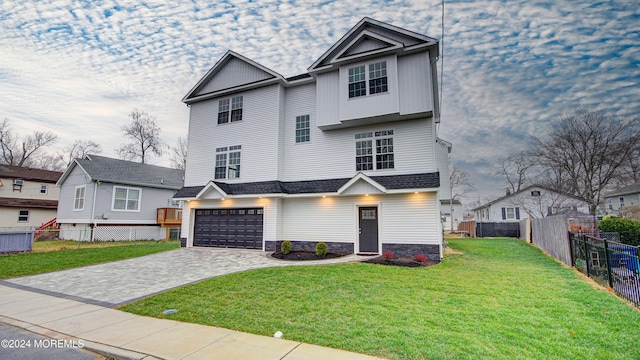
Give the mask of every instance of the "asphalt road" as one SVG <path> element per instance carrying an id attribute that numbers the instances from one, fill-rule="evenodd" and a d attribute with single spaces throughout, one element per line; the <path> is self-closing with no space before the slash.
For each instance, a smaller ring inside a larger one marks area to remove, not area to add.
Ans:
<path id="1" fill-rule="evenodd" d="M 4 324 L 0 324 L 0 359 L 41 360 L 57 359 L 74 360 L 88 360 L 105 359 L 103 356 L 81 349 L 82 342 L 78 340 L 74 342 L 64 342 L 43 337 L 9 325 Z"/>

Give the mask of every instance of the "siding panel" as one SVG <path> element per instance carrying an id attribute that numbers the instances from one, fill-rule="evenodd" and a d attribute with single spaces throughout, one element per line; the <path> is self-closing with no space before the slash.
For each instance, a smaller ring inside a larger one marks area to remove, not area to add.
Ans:
<path id="1" fill-rule="evenodd" d="M 234 57 L 220 70 L 216 74 L 198 93 L 198 95 L 205 94 L 246 84 L 270 78 L 274 77 L 273 76 L 254 66 Z"/>
<path id="2" fill-rule="evenodd" d="M 419 53 L 417 54 L 405 56 L 398 58 L 399 106 L 399 110 L 402 115 L 421 112 L 433 111 L 434 109 L 431 81 L 431 74 L 429 64 L 429 58 L 427 53 Z"/>

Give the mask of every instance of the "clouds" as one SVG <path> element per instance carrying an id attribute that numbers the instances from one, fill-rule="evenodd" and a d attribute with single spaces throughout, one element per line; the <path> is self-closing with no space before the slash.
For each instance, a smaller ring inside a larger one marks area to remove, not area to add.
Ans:
<path id="1" fill-rule="evenodd" d="M 170 3 L 151 1 L 126 1 L 78 2 L 67 0 L 27 1 L 8 0 L 0 3 L 0 98 L 0 117 L 10 119 L 17 132 L 46 127 L 60 135 L 59 148 L 81 137 L 102 143 L 106 156 L 113 156 L 121 141 L 120 127 L 134 107 L 156 116 L 166 143 L 187 134 L 188 109 L 180 100 L 229 48 L 287 77 L 301 74 L 364 15 L 439 39 L 441 35 L 440 0 L 377 1 L 373 0 L 201 1 Z M 472 173 L 472 179 L 483 191 L 502 191 L 502 180 L 492 176 L 494 159 L 524 148 L 528 135 L 545 133 L 549 121 L 580 106 L 622 112 L 640 112 L 637 87 L 640 80 L 640 12 L 635 1 L 543 0 L 500 1 L 445 1 L 444 73 L 441 136 L 454 143 L 454 161 Z M 169 163 L 167 159 L 154 159 L 159 164 Z"/>

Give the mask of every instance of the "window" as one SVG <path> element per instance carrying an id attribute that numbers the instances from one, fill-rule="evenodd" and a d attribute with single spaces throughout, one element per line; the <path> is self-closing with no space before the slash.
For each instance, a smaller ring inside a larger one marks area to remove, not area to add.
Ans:
<path id="1" fill-rule="evenodd" d="M 357 66 L 359 67 L 349 68 L 349 98 L 357 97 L 362 96 L 366 96 L 366 87 L 365 70 L 365 66 Z"/>
<path id="2" fill-rule="evenodd" d="M 296 116 L 296 143 L 306 142 L 310 142 L 310 126 L 309 115 L 305 115 L 301 116 Z"/>
<path id="3" fill-rule="evenodd" d="M 223 99 L 219 100 L 218 120 L 218 124 L 223 124 L 231 122 L 242 121 L 243 96 L 237 96 L 230 99 Z"/>
<path id="4" fill-rule="evenodd" d="M 216 151 L 214 179 L 228 179 L 239 178 L 240 176 L 241 145 L 234 146 L 217 148 Z"/>
<path id="5" fill-rule="evenodd" d="M 373 170 L 373 160 L 375 154 L 375 164 L 377 170 L 384 169 L 394 169 L 393 138 L 393 130 L 388 130 L 372 133 L 355 134 L 356 142 L 356 171 Z M 373 145 L 375 140 L 375 148 Z"/>
<path id="6" fill-rule="evenodd" d="M 28 222 L 29 220 L 29 211 L 27 210 L 21 210 L 19 211 L 18 222 Z"/>
<path id="7" fill-rule="evenodd" d="M 40 190 L 40 194 L 47 194 L 48 192 L 48 186 L 46 185 L 41 185 Z"/>
<path id="8" fill-rule="evenodd" d="M 369 90 L 370 94 L 374 94 L 378 93 L 387 92 L 387 79 L 386 62 L 384 61 L 379 63 L 369 64 Z"/>
<path id="9" fill-rule="evenodd" d="M 536 197 L 542 196 L 541 195 L 540 191 L 534 191 L 536 190 L 532 191 L 531 192 L 531 196 Z"/>
<path id="10" fill-rule="evenodd" d="M 611 198 L 609 198 L 608 200 L 607 198 L 608 208 L 609 210 L 613 210 L 613 202 Z"/>
<path id="11" fill-rule="evenodd" d="M 624 201 L 624 197 L 619 197 L 619 202 L 620 208 L 623 208 L 625 206 Z"/>
<path id="12" fill-rule="evenodd" d="M 85 191 L 86 187 L 84 186 L 80 186 L 75 188 L 74 204 L 73 209 L 74 210 L 82 210 L 84 209 L 84 205 Z"/>
<path id="13" fill-rule="evenodd" d="M 386 61 L 374 63 L 368 65 L 368 73 L 364 65 L 354 67 L 348 69 L 349 98 L 359 97 L 367 95 L 367 76 L 368 74 L 369 95 L 374 94 L 387 92 L 388 90 L 387 72 Z"/>
<path id="14" fill-rule="evenodd" d="M 504 208 L 503 206 L 502 211 L 502 219 L 505 220 L 515 220 L 513 219 L 519 220 L 520 218 L 519 208 L 517 207 L 510 207 Z"/>
<path id="15" fill-rule="evenodd" d="M 128 211 L 139 211 L 140 207 L 141 189 L 137 188 L 133 188 L 114 186 L 113 205 L 111 210 Z"/>

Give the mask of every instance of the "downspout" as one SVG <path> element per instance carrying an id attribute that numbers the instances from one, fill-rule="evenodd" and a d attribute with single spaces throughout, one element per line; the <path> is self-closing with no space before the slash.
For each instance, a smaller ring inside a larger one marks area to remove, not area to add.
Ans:
<path id="1" fill-rule="evenodd" d="M 94 230 L 96 225 L 95 216 L 95 207 L 97 192 L 98 181 L 95 181 L 94 184 L 93 198 L 92 205 L 91 218 L 93 223 L 91 225 L 91 236 L 90 241 L 93 242 L 94 240 Z"/>

